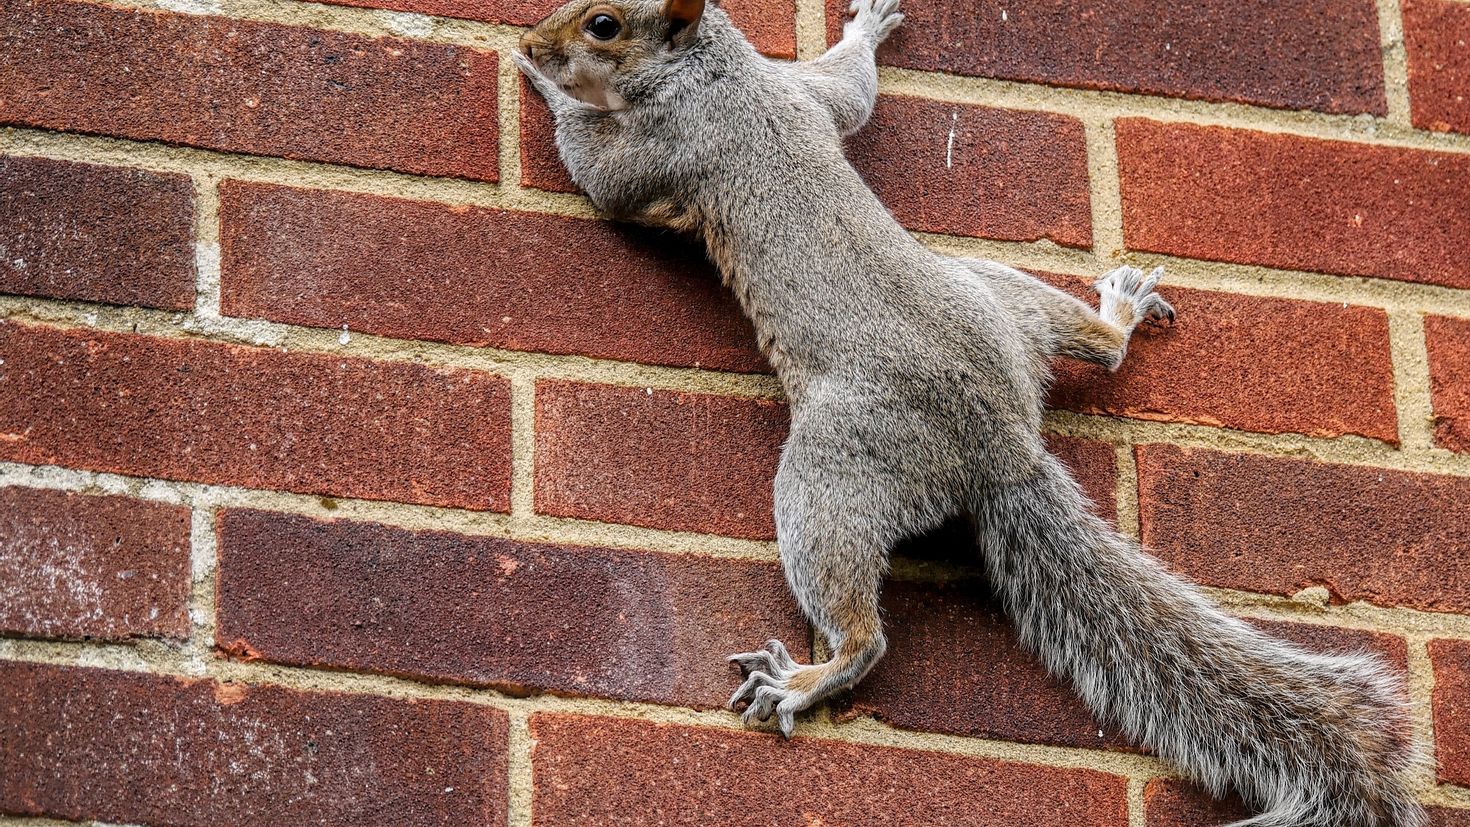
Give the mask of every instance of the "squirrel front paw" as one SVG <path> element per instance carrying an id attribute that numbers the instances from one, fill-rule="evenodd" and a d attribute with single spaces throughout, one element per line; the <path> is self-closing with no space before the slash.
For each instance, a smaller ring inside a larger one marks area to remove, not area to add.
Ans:
<path id="1" fill-rule="evenodd" d="M 847 25 L 855 28 L 876 48 L 905 18 L 899 11 L 899 0 L 854 0 L 848 8 L 853 17 Z"/>
<path id="2" fill-rule="evenodd" d="M 1161 323 L 1166 320 L 1171 323 L 1175 321 L 1175 312 L 1171 305 L 1154 291 L 1164 272 L 1163 267 L 1157 267 L 1146 276 L 1139 269 L 1125 265 L 1107 273 L 1094 282 L 1093 287 L 1100 297 L 1100 315 L 1104 319 L 1129 331 L 1140 322 Z"/>

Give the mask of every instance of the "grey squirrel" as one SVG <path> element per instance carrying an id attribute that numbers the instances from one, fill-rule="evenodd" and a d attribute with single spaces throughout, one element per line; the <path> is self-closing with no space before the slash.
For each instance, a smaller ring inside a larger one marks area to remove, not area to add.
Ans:
<path id="1" fill-rule="evenodd" d="M 1100 311 L 998 262 L 939 256 L 904 231 L 844 159 L 841 139 L 867 122 L 878 90 L 873 50 L 901 21 L 897 0 L 856 0 L 840 42 L 811 62 L 785 63 L 762 58 L 719 9 L 700 0 L 572 0 L 524 35 L 514 59 L 553 112 L 560 155 L 577 183 L 609 217 L 697 234 L 754 325 L 760 345 L 790 399 L 791 427 L 776 476 L 774 501 L 780 557 L 798 605 L 827 641 L 832 655 L 824 664 L 798 665 L 778 640 L 733 658 L 746 678 L 730 702 L 747 721 L 772 719 L 790 737 L 797 713 L 860 681 L 886 650 L 878 597 L 891 548 L 961 514 L 973 522 L 987 575 L 1027 645 L 1053 673 L 1069 680 L 1091 709 L 1219 795 L 1233 788 L 1261 814 L 1239 824 L 1256 827 L 1418 826 L 1425 822 L 1408 777 L 1420 758 L 1401 688 L 1386 667 L 1370 655 L 1323 656 L 1271 638 L 1219 609 L 1090 512 L 1084 494 L 1039 436 L 1050 360 L 1059 354 L 1118 368 L 1136 325 L 1174 319 L 1174 309 L 1154 291 L 1160 275 L 1122 266 L 1099 278 Z"/>

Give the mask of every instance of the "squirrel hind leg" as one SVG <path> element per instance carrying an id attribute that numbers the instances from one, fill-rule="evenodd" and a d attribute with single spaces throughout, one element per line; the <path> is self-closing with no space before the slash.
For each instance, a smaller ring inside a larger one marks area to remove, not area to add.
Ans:
<path id="1" fill-rule="evenodd" d="M 810 400 L 793 423 L 775 482 L 775 511 L 779 548 L 788 583 L 801 611 L 831 645 L 831 657 L 825 664 L 798 665 L 779 642 L 768 642 L 764 650 L 732 656 L 746 678 L 731 700 L 731 708 L 744 707 L 745 722 L 775 719 L 783 735 L 791 735 L 796 714 L 859 682 L 883 655 L 886 649 L 878 598 L 890 550 L 901 540 L 933 528 L 958 509 L 957 502 L 945 502 L 928 482 L 899 473 L 875 474 L 870 453 L 902 457 L 901 445 L 911 444 L 913 429 L 893 429 L 901 414 L 875 419 L 869 413 L 846 409 L 847 397 L 840 394 L 832 404 Z M 867 446 L 867 452 L 849 450 L 854 445 Z"/>

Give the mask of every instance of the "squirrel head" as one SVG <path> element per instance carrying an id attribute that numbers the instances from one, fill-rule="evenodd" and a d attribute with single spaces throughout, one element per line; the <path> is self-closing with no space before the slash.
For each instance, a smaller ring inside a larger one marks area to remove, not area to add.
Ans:
<path id="1" fill-rule="evenodd" d="M 520 39 L 520 50 L 542 74 L 557 84 L 567 94 L 598 110 L 615 111 L 627 108 L 629 97 L 637 93 L 636 77 L 671 62 L 697 41 L 700 22 L 704 14 L 705 0 L 573 0 L 543 19 Z"/>

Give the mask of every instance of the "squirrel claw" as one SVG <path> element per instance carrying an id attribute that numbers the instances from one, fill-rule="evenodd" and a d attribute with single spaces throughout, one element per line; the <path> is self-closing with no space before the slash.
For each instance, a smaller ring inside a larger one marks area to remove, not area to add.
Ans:
<path id="1" fill-rule="evenodd" d="M 797 664 L 780 641 L 770 639 L 759 650 L 730 656 L 728 660 L 739 665 L 746 679 L 730 698 L 729 709 L 740 712 L 743 704 L 742 721 L 748 727 L 756 721 L 769 721 L 773 716 L 783 737 L 790 738 L 794 730 L 796 713 L 811 704 L 804 694 L 790 688 L 788 681 L 801 670 L 811 668 Z"/>
<path id="2" fill-rule="evenodd" d="M 1141 270 L 1125 265 L 1105 274 L 1094 282 L 1093 287 L 1102 299 L 1103 307 L 1108 311 L 1104 317 L 1119 320 L 1129 329 L 1139 321 L 1151 324 L 1175 323 L 1176 312 L 1169 303 L 1154 291 L 1164 274 L 1164 267 L 1157 267 L 1145 276 Z"/>

